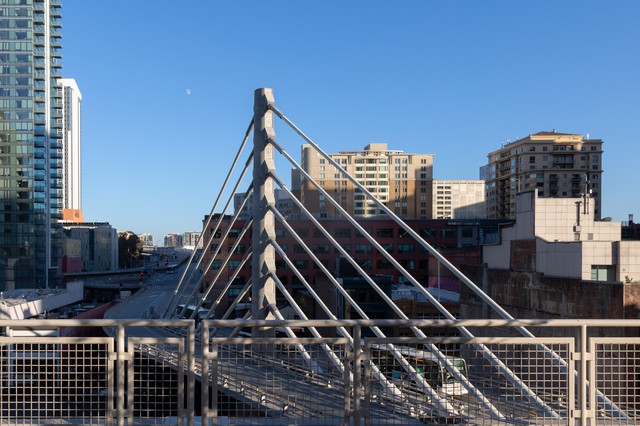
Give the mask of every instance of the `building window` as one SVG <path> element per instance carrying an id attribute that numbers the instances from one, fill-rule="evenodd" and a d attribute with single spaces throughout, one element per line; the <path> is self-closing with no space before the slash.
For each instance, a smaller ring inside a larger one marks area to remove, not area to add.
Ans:
<path id="1" fill-rule="evenodd" d="M 245 247 L 243 246 L 245 245 L 239 244 L 233 253 L 238 253 L 240 254 L 245 252 Z M 233 247 L 232 245 L 228 245 L 228 252 L 232 252 Z"/>
<path id="2" fill-rule="evenodd" d="M 399 260 L 400 265 L 404 267 L 404 268 L 408 270 L 412 270 L 415 269 L 415 261 L 412 259 L 408 260 Z"/>
<path id="3" fill-rule="evenodd" d="M 383 243 L 385 244 L 381 244 L 382 248 L 387 252 L 389 253 L 393 253 L 393 244 L 389 243 Z"/>
<path id="4" fill-rule="evenodd" d="M 377 260 L 377 261 L 376 265 L 377 269 L 391 269 L 391 265 L 389 261 L 385 259 L 381 260 Z"/>
<path id="5" fill-rule="evenodd" d="M 378 228 L 377 231 L 377 236 L 381 238 L 392 238 L 394 235 L 394 229 L 392 228 Z"/>
<path id="6" fill-rule="evenodd" d="M 327 244 L 319 244 L 313 246 L 313 251 L 316 253 L 329 253 L 329 245 Z"/>
<path id="7" fill-rule="evenodd" d="M 238 260 L 230 260 L 229 259 L 228 264 L 229 269 L 236 269 L 239 267 L 240 263 L 240 261 Z"/>
<path id="8" fill-rule="evenodd" d="M 297 259 L 299 260 L 295 260 L 294 263 L 295 267 L 300 270 L 301 269 L 307 269 L 308 265 L 308 261 L 303 259 Z"/>
<path id="9" fill-rule="evenodd" d="M 457 234 L 456 229 L 454 228 L 445 228 L 441 229 L 441 237 L 444 238 L 455 238 Z"/>
<path id="10" fill-rule="evenodd" d="M 398 254 L 405 254 L 414 253 L 415 249 L 415 248 L 414 244 L 398 244 L 397 250 Z"/>
<path id="11" fill-rule="evenodd" d="M 355 252 L 361 254 L 371 254 L 372 252 L 372 246 L 369 244 L 356 244 L 355 248 Z"/>
<path id="12" fill-rule="evenodd" d="M 594 281 L 615 281 L 615 266 L 609 265 L 591 265 L 591 279 Z"/>

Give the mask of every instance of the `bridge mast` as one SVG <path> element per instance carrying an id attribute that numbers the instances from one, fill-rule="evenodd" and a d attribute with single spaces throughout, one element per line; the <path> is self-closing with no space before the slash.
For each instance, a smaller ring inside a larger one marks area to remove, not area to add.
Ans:
<path id="1" fill-rule="evenodd" d="M 270 243 L 271 239 L 275 240 L 275 216 L 268 206 L 275 205 L 274 182 L 271 176 L 275 174 L 274 149 L 271 140 L 275 140 L 275 133 L 273 127 L 273 112 L 267 107 L 274 102 L 273 89 L 269 88 L 256 89 L 254 96 L 254 125 L 253 180 L 254 184 L 253 199 L 252 274 L 252 304 L 251 315 L 253 319 L 273 319 L 270 310 L 270 306 L 275 308 L 275 283 L 270 274 L 276 271 L 275 262 L 275 250 Z M 253 336 L 265 335 L 269 331 L 253 329 Z"/>

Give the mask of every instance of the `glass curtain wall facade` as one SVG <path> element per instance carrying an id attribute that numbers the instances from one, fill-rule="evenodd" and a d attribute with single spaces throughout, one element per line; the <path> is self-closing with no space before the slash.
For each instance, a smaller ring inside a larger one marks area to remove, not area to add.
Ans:
<path id="1" fill-rule="evenodd" d="M 61 170 L 62 146 L 62 91 L 60 83 L 61 33 L 61 5 L 59 0 L 0 0 L 0 290 L 30 287 L 46 287 L 52 284 L 58 274 L 61 243 L 57 221 L 60 217 L 60 206 L 62 194 Z"/>

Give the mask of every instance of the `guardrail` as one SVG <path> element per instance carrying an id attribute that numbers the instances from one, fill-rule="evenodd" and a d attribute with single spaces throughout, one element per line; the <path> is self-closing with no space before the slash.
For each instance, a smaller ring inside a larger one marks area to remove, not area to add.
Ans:
<path id="1" fill-rule="evenodd" d="M 640 321 L 592 320 L 341 320 L 286 321 L 208 320 L 198 324 L 190 320 L 0 320 L 6 335 L 0 337 L 0 424 L 50 424 L 54 423 L 113 424 L 433 424 L 451 423 L 484 424 L 637 424 L 640 420 L 640 354 Z M 322 337 L 225 337 L 235 327 L 317 329 Z M 456 327 L 474 327 L 483 337 L 408 337 L 399 335 L 410 326 L 419 327 L 429 336 Z M 534 327 L 553 337 L 523 338 L 510 332 L 516 327 Z M 101 327 L 108 332 L 103 337 L 73 337 L 74 328 Z M 384 328 L 397 337 L 375 338 L 365 336 L 370 326 Z M 487 361 L 485 349 L 501 362 L 499 368 Z M 437 346 L 440 357 L 424 349 Z M 51 329 L 59 329 L 61 336 L 50 336 Z M 337 336 L 336 329 L 349 332 Z"/>

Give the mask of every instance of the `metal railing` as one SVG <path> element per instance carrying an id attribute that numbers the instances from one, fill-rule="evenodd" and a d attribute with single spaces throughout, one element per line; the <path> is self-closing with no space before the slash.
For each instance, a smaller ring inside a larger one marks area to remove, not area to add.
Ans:
<path id="1" fill-rule="evenodd" d="M 208 320 L 198 324 L 191 320 L 1 320 L 6 335 L 0 337 L 0 424 L 219 424 L 451 424 L 638 424 L 640 420 L 640 336 L 640 320 L 216 320 Z M 227 337 L 237 327 L 270 329 L 274 337 Z M 480 347 L 487 347 L 522 383 L 516 384 L 482 354 Z M 311 327 L 324 330 L 323 336 L 341 327 L 349 331 L 352 337 L 308 337 L 303 332 Z M 438 331 L 472 327 L 480 337 L 444 337 Z M 107 333 L 99 337 L 74 337 L 75 329 L 100 326 Z M 514 327 L 534 327 L 551 337 L 519 337 L 514 331 Z M 427 330 L 432 337 L 402 337 L 412 327 Z M 387 330 L 388 338 L 365 336 L 372 326 Z M 295 330 L 304 337 L 279 337 L 282 329 Z M 447 358 L 446 364 L 429 350 L 434 346 Z M 424 389 L 423 381 L 439 398 Z M 478 388 L 481 398 L 468 390 Z M 52 329 L 58 329 L 58 336 L 50 335 Z"/>

